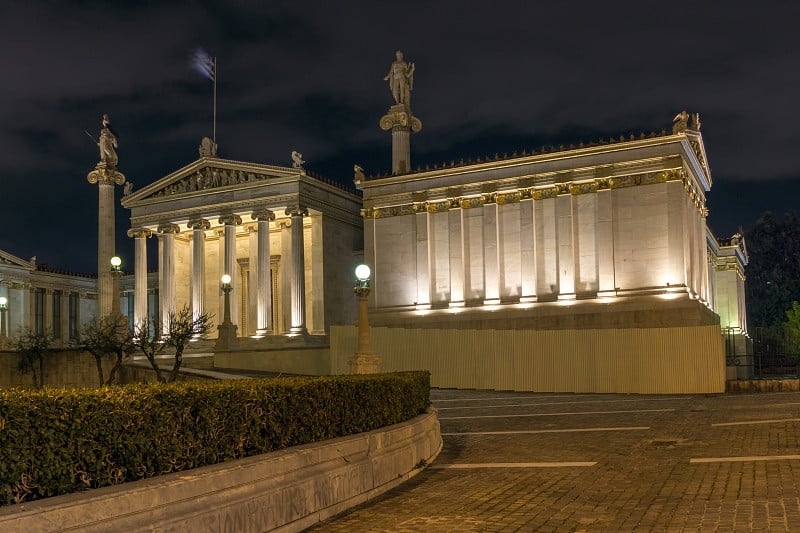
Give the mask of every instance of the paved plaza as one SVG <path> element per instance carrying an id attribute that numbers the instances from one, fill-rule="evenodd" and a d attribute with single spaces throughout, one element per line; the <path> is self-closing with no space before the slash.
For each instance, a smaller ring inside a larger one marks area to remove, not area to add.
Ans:
<path id="1" fill-rule="evenodd" d="M 574 532 L 683 531 L 800 531 L 800 393 L 673 396 L 543 394 L 482 391 L 434 390 L 431 396 L 440 418 L 445 447 L 435 462 L 415 478 L 387 494 L 313 528 L 325 532 L 359 532 L 565 531 Z"/>

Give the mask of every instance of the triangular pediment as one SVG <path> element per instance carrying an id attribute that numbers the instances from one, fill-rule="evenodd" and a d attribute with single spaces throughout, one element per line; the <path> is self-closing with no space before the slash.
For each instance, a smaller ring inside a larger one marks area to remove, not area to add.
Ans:
<path id="1" fill-rule="evenodd" d="M 296 177 L 305 173 L 300 169 L 275 166 L 204 157 L 199 159 L 145 187 L 138 191 L 133 191 L 122 198 L 122 205 L 128 208 L 154 200 L 165 200 L 187 195 L 213 193 L 223 190 L 264 184 L 268 181 Z"/>
<path id="2" fill-rule="evenodd" d="M 0 249 L 0 264 L 5 265 L 11 265 L 20 267 L 28 269 L 35 269 L 35 262 L 25 260 L 7 252 Z"/>
<path id="3" fill-rule="evenodd" d="M 711 173 L 702 137 L 699 131 L 687 130 L 686 132 L 686 137 L 699 165 L 704 173 L 709 183 L 711 183 Z"/>

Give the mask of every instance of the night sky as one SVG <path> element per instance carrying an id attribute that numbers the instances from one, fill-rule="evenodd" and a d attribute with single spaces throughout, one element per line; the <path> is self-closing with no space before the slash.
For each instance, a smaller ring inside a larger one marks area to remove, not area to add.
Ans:
<path id="1" fill-rule="evenodd" d="M 97 137 L 103 112 L 109 114 L 120 139 L 119 168 L 138 189 L 197 159 L 200 138 L 211 135 L 212 84 L 187 66 L 193 49 L 203 47 L 218 58 L 218 141 L 220 157 L 288 166 L 292 149 L 303 153 L 307 169 L 351 185 L 353 163 L 360 163 L 369 175 L 390 171 L 390 137 L 377 123 L 393 101 L 384 77 L 398 48 L 417 66 L 411 108 L 425 125 L 412 139 L 412 165 L 535 148 L 670 128 L 672 117 L 681 110 L 699 112 L 714 185 L 709 195 L 709 225 L 720 237 L 752 224 L 765 209 L 780 213 L 799 207 L 800 171 L 795 159 L 800 140 L 800 116 L 797 99 L 800 83 L 799 4 L 794 2 L 666 2 L 660 1 L 480 2 L 420 1 L 392 2 L 322 2 L 32 1 L 3 4 L 0 37 L 0 169 L 2 176 L 0 248 L 26 259 L 35 255 L 52 268 L 85 272 L 96 271 L 97 189 L 85 177 L 98 161 L 97 147 L 84 130 Z M 127 238 L 128 211 L 117 207 L 117 249 L 128 267 L 134 262 L 132 240 Z"/>

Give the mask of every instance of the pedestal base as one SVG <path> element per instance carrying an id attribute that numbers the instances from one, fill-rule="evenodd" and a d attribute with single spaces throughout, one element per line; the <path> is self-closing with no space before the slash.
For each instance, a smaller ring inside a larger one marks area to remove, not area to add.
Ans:
<path id="1" fill-rule="evenodd" d="M 349 360 L 350 369 L 352 374 L 373 374 L 380 373 L 380 367 L 381 357 L 374 354 L 360 354 L 356 353 L 353 358 Z"/>
<path id="2" fill-rule="evenodd" d="M 215 350 L 229 350 L 235 345 L 237 337 L 237 326 L 233 324 L 222 324 L 218 326 L 218 337 L 215 346 Z"/>

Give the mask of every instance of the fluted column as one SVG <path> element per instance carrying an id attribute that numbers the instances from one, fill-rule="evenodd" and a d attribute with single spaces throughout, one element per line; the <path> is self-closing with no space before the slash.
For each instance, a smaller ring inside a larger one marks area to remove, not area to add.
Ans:
<path id="1" fill-rule="evenodd" d="M 237 268 L 236 259 L 236 226 L 241 225 L 242 221 L 240 216 L 232 214 L 228 214 L 220 217 L 218 223 L 224 225 L 223 242 L 223 270 L 222 274 L 227 274 L 231 276 L 232 280 L 233 301 L 238 303 L 238 297 L 240 290 L 236 283 L 237 278 L 236 273 Z M 233 325 L 238 325 L 238 313 L 239 307 L 234 303 L 231 307 L 231 321 Z"/>
<path id="2" fill-rule="evenodd" d="M 290 268 L 291 288 L 291 321 L 290 334 L 306 334 L 305 309 L 305 278 L 303 227 L 303 217 L 308 215 L 308 210 L 300 206 L 286 209 L 285 214 L 291 217 L 291 264 Z"/>
<path id="3" fill-rule="evenodd" d="M 127 232 L 128 237 L 135 239 L 134 282 L 134 328 L 139 327 L 148 321 L 147 267 L 147 244 L 146 239 L 152 237 L 152 231 L 145 228 L 129 229 Z"/>
<path id="4" fill-rule="evenodd" d="M 274 212 L 265 209 L 253 212 L 251 218 L 257 221 L 257 261 L 256 267 L 257 290 L 257 335 L 269 334 L 273 332 L 272 315 L 272 287 L 270 279 L 270 247 L 269 222 L 276 219 Z"/>
<path id="5" fill-rule="evenodd" d="M 158 227 L 159 269 L 159 295 L 160 317 L 162 332 L 167 334 L 170 314 L 175 313 L 175 268 L 174 245 L 174 235 L 179 232 L 179 226 L 172 224 L 165 224 Z"/>
<path id="6" fill-rule="evenodd" d="M 204 312 L 205 308 L 204 299 L 205 283 L 205 230 L 210 229 L 210 221 L 203 219 L 189 220 L 188 227 L 192 229 L 192 239 L 191 243 L 192 255 L 192 268 L 190 284 L 190 288 L 191 292 L 190 297 L 193 316 L 198 317 Z"/>

